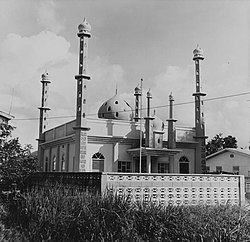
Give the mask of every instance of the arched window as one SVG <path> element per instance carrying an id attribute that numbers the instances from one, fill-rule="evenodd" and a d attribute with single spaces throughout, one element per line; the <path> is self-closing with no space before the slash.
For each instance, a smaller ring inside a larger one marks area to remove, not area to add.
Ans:
<path id="1" fill-rule="evenodd" d="M 46 157 L 45 160 L 45 172 L 48 172 L 48 157 Z"/>
<path id="2" fill-rule="evenodd" d="M 105 158 L 104 158 L 103 154 L 102 154 L 99 152 L 95 153 L 92 157 L 92 171 L 99 172 L 103 172 L 104 170 L 104 162 Z"/>
<path id="3" fill-rule="evenodd" d="M 53 165 L 52 170 L 55 171 L 56 171 L 56 156 L 54 154 L 53 159 Z"/>
<path id="4" fill-rule="evenodd" d="M 180 173 L 183 174 L 189 174 L 189 161 L 187 157 L 186 156 L 182 156 L 179 160 L 179 165 Z"/>
<path id="5" fill-rule="evenodd" d="M 63 153 L 61 163 L 62 165 L 61 170 L 64 171 L 66 170 L 66 165 L 65 156 Z"/>

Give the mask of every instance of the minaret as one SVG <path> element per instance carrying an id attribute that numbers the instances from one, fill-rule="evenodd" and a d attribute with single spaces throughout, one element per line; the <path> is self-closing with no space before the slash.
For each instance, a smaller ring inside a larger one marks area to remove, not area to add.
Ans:
<path id="1" fill-rule="evenodd" d="M 201 92 L 200 75 L 200 60 L 204 60 L 203 51 L 200 47 L 196 46 L 198 47 L 193 51 L 194 56 L 193 59 L 195 61 L 195 65 L 196 87 L 196 92 L 192 94 L 195 98 L 195 124 L 196 136 L 194 137 L 197 141 L 199 145 L 196 151 L 196 157 L 195 172 L 198 173 L 204 173 L 206 170 L 206 166 L 205 145 L 205 139 L 207 138 L 205 135 L 204 115 L 202 111 L 203 101 L 200 99 L 204 96 L 206 96 L 206 94 Z"/>
<path id="2" fill-rule="evenodd" d="M 43 134 L 47 127 L 48 122 L 47 120 L 48 116 L 48 112 L 50 109 L 48 106 L 48 91 L 49 87 L 48 84 L 51 83 L 48 73 L 45 70 L 45 73 L 41 75 L 42 79 L 41 81 L 42 85 L 42 90 L 41 107 L 39 107 L 40 112 L 39 125 L 39 138 L 37 139 L 38 143 L 38 157 L 39 167 L 43 167 L 43 153 L 40 146 L 41 146 L 41 144 L 44 140 Z"/>
<path id="3" fill-rule="evenodd" d="M 168 122 L 168 148 L 171 149 L 175 149 L 176 147 L 176 137 L 174 124 L 177 120 L 173 118 L 173 105 L 174 99 L 171 92 L 171 94 L 169 96 L 169 119 L 167 120 Z"/>
<path id="4" fill-rule="evenodd" d="M 86 119 L 87 101 L 87 81 L 90 80 L 90 76 L 87 75 L 87 69 L 88 47 L 88 40 L 91 36 L 91 26 L 87 22 L 85 18 L 83 22 L 78 27 L 79 31 L 77 35 L 80 39 L 79 62 L 79 74 L 74 77 L 77 81 L 77 91 L 76 95 L 77 99 L 76 108 L 76 126 L 74 127 L 75 133 L 75 171 L 79 171 L 81 172 L 86 171 L 90 171 L 91 167 L 89 166 L 91 165 L 86 163 L 87 147 L 87 132 L 90 128 L 86 127 L 87 123 Z"/>
<path id="5" fill-rule="evenodd" d="M 139 113 L 140 106 L 139 108 L 140 104 L 140 98 L 142 94 L 141 91 L 141 89 L 137 86 L 135 89 L 134 95 L 135 97 L 135 114 L 134 118 L 135 122 L 139 122 L 138 121 L 140 118 L 140 111 Z"/>
<path id="6" fill-rule="evenodd" d="M 147 93 L 147 117 L 143 118 L 145 119 L 145 146 L 147 147 L 151 147 L 152 149 L 153 145 L 153 133 L 152 129 L 151 120 L 152 120 L 155 118 L 150 115 L 150 100 L 152 99 L 152 95 L 150 91 L 150 89 Z"/>

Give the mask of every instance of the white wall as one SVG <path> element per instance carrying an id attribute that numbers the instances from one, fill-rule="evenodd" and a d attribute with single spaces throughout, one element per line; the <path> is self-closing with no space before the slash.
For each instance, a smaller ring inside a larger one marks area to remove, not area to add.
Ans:
<path id="1" fill-rule="evenodd" d="M 102 191 L 104 191 L 108 188 L 111 191 L 115 192 L 119 195 L 129 195 L 129 200 L 139 202 L 143 199 L 146 202 L 151 202 L 164 205 L 216 205 L 220 204 L 224 205 L 228 204 L 237 205 L 245 205 L 245 190 L 244 177 L 237 175 L 204 175 L 154 174 L 123 173 L 116 173 L 107 173 L 102 175 Z"/>

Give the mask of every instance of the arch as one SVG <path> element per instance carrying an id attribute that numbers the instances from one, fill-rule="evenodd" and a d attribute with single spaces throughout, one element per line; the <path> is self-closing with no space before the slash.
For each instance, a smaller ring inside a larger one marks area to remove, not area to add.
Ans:
<path id="1" fill-rule="evenodd" d="M 189 174 L 189 162 L 190 164 L 189 160 L 186 156 L 182 156 L 181 158 L 180 156 L 179 163 L 179 172 L 182 174 Z"/>
<path id="2" fill-rule="evenodd" d="M 54 154 L 52 162 L 52 171 L 56 171 L 56 157 Z"/>
<path id="3" fill-rule="evenodd" d="M 179 162 L 185 162 L 183 163 L 188 162 L 189 162 L 189 160 L 186 156 L 182 156 L 181 158 L 180 156 Z"/>
<path id="4" fill-rule="evenodd" d="M 65 156 L 63 153 L 61 160 L 61 165 L 62 163 L 61 170 L 64 171 L 66 170 L 66 165 Z"/>
<path id="5" fill-rule="evenodd" d="M 103 154 L 99 152 L 95 153 L 92 157 L 92 171 L 99 172 L 103 172 L 104 170 L 104 162 L 105 158 Z"/>
<path id="6" fill-rule="evenodd" d="M 46 155 L 45 162 L 45 172 L 48 172 L 48 157 Z"/>

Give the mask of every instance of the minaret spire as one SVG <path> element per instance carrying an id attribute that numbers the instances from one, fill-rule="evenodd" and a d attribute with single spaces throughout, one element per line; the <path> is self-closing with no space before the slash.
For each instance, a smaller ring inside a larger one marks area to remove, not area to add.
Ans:
<path id="1" fill-rule="evenodd" d="M 119 94 L 118 93 L 118 86 L 116 82 L 116 86 L 115 95 Z"/>
<path id="2" fill-rule="evenodd" d="M 200 81 L 201 77 L 200 72 L 200 60 L 204 60 L 203 51 L 197 44 L 197 48 L 193 51 L 194 56 L 193 59 L 195 62 L 195 70 L 196 82 L 195 80 L 196 86 L 196 92 L 192 94 L 195 98 L 195 126 L 196 134 L 195 138 L 197 139 L 199 146 L 197 149 L 196 154 L 196 162 L 195 167 L 196 173 L 201 173 L 206 171 L 206 166 L 205 145 L 205 139 L 207 138 L 205 135 L 204 115 L 202 111 L 203 101 L 201 100 L 203 96 L 206 96 L 206 93 L 201 92 L 201 85 Z"/>
<path id="3" fill-rule="evenodd" d="M 83 23 L 78 26 L 78 31 L 77 35 L 80 39 L 79 62 L 79 73 L 74 77 L 77 81 L 77 90 L 76 97 L 77 95 L 76 112 L 76 126 L 74 127 L 76 140 L 75 147 L 75 162 L 76 164 L 75 171 L 90 171 L 91 169 L 90 164 L 87 164 L 87 132 L 90 128 L 87 127 L 86 115 L 87 107 L 87 81 L 90 80 L 90 76 L 87 73 L 88 44 L 88 40 L 91 36 L 91 27 L 84 17 Z"/>
<path id="4" fill-rule="evenodd" d="M 140 108 L 140 101 L 142 93 L 140 88 L 139 87 L 138 85 L 134 90 L 135 102 L 135 112 L 134 116 L 135 114 L 134 118 L 135 122 L 139 122 L 137 121 L 141 118 L 140 111 L 141 113 Z"/>
<path id="5" fill-rule="evenodd" d="M 42 78 L 41 82 L 42 84 L 41 105 L 39 108 L 40 112 L 39 123 L 39 131 L 38 146 L 39 167 L 43 167 L 43 159 L 41 149 L 41 144 L 44 140 L 43 134 L 47 127 L 48 122 L 47 120 L 48 116 L 48 112 L 50 109 L 48 106 L 48 91 L 49 89 L 48 84 L 51 83 L 47 70 L 42 74 L 41 78 Z"/>
<path id="6" fill-rule="evenodd" d="M 150 104 L 152 97 L 152 95 L 149 88 L 149 91 L 147 93 L 147 116 L 143 119 L 145 119 L 145 146 L 148 147 L 153 147 L 153 134 L 152 130 L 151 121 L 154 120 L 154 117 L 151 116 L 151 109 Z"/>
<path id="7" fill-rule="evenodd" d="M 177 120 L 173 118 L 173 105 L 174 99 L 171 91 L 171 94 L 169 96 L 169 119 L 167 120 L 168 122 L 168 148 L 171 149 L 175 149 L 176 147 L 176 137 L 174 124 Z"/>

